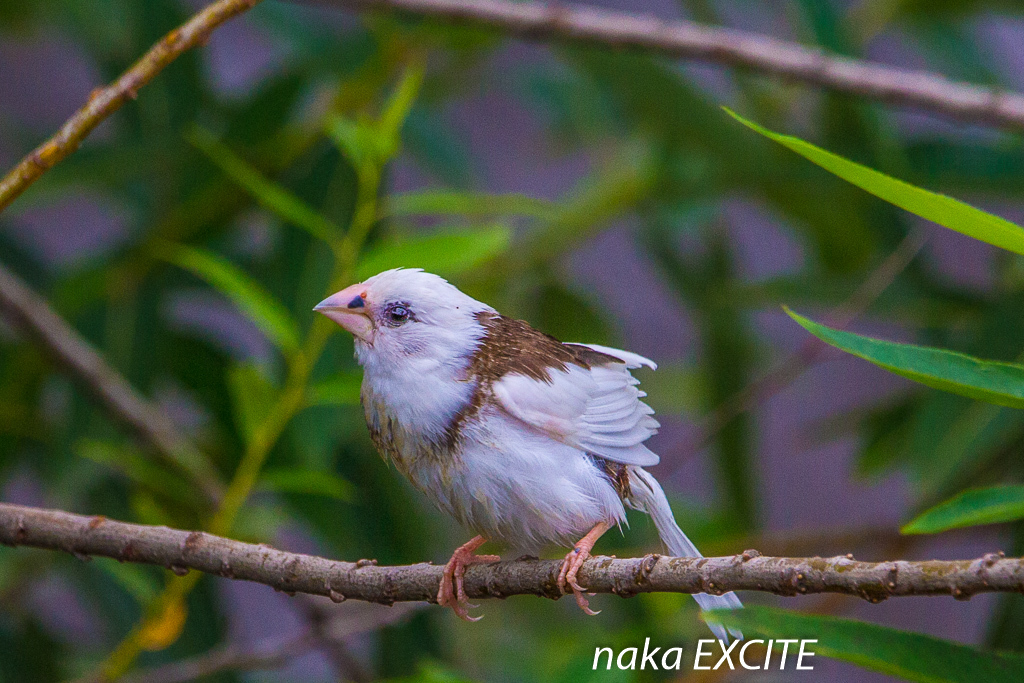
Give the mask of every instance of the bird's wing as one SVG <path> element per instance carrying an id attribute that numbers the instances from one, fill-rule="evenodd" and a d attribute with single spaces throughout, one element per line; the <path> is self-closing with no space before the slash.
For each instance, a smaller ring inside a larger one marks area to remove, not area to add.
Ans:
<path id="1" fill-rule="evenodd" d="M 565 346 L 582 352 L 586 366 L 570 363 L 548 369 L 546 381 L 514 372 L 506 374 L 492 384 L 493 395 L 509 414 L 561 442 L 609 460 L 627 465 L 650 466 L 659 463 L 659 457 L 644 446 L 643 442 L 656 433 L 659 424 L 652 416 L 653 410 L 639 399 L 647 395 L 635 387 L 639 383 L 628 370 L 643 365 L 656 367 L 652 361 L 632 353 L 594 345 L 565 344 Z"/>

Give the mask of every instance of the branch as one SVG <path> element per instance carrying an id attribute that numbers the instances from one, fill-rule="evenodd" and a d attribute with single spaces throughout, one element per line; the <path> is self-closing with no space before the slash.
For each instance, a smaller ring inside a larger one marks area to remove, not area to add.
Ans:
<path id="1" fill-rule="evenodd" d="M 332 662 L 339 680 L 372 681 L 372 676 L 361 668 L 348 651 L 344 641 L 356 635 L 375 631 L 406 619 L 421 607 L 413 604 L 407 604 L 389 609 L 365 603 L 349 603 L 340 606 L 311 597 L 301 606 L 317 612 L 310 628 L 298 635 L 270 640 L 246 647 L 230 644 L 218 647 L 203 654 L 175 662 L 137 671 L 120 679 L 120 683 L 183 683 L 225 671 L 253 671 L 279 668 L 292 659 L 311 650 L 334 649 L 342 654 L 343 661 Z M 81 679 L 75 683 L 86 683 L 87 679 Z"/>
<path id="2" fill-rule="evenodd" d="M 281 551 L 266 545 L 253 545 L 200 532 L 139 525 L 57 511 L 0 503 L 0 544 L 68 551 L 78 556 L 102 556 L 124 561 L 164 566 L 181 575 L 192 569 L 233 579 L 259 582 L 288 593 L 299 592 L 327 596 L 336 602 L 352 599 L 388 604 L 404 601 L 435 601 L 443 568 L 428 563 L 380 568 L 372 559 L 352 563 Z M 714 558 L 672 558 L 653 555 L 633 559 L 595 558 L 585 564 L 580 575 L 582 583 L 595 593 L 614 593 L 624 597 L 647 592 L 720 593 L 731 590 L 757 590 L 788 596 L 816 593 L 838 593 L 861 597 L 874 603 L 895 596 L 951 595 L 961 600 L 982 592 L 1024 592 L 1024 559 L 1008 558 L 993 552 L 978 560 L 862 563 L 849 556 L 830 558 L 790 558 L 762 557 L 757 551 L 746 551 L 742 555 Z M 464 577 L 469 598 L 502 598 L 513 595 L 534 595 L 556 599 L 560 597 L 556 582 L 560 560 L 524 559 L 470 567 Z"/>
<path id="3" fill-rule="evenodd" d="M 89 99 L 62 127 L 56 134 L 28 155 L 0 181 L 0 211 L 2 211 L 44 173 L 73 152 L 96 126 L 116 111 L 128 100 L 137 97 L 138 92 L 169 64 L 186 51 L 206 42 L 213 30 L 228 20 L 254 7 L 262 0 L 218 0 L 199 12 L 181 26 L 167 34 L 113 83 L 108 86 L 94 90 Z"/>
<path id="4" fill-rule="evenodd" d="M 225 671 L 254 671 L 280 668 L 294 658 L 315 648 L 316 639 L 310 631 L 299 636 L 279 641 L 269 641 L 252 648 L 243 648 L 236 645 L 227 645 L 195 657 L 131 674 L 120 679 L 122 683 L 184 683 Z M 82 679 L 79 683 L 84 683 L 90 679 Z"/>
<path id="5" fill-rule="evenodd" d="M 357 8 L 385 9 L 487 26 L 527 38 L 548 38 L 655 52 L 670 56 L 738 67 L 827 88 L 834 91 L 895 104 L 906 105 L 964 121 L 1017 129 L 1024 129 L 1024 94 L 957 82 L 934 73 L 908 70 L 851 58 L 746 31 L 710 26 L 684 20 L 668 21 L 653 17 L 575 5 L 504 0 L 341 0 Z"/>
<path id="6" fill-rule="evenodd" d="M 718 63 L 787 78 L 870 99 L 911 106 L 942 115 L 976 123 L 1024 129 L 1024 94 L 951 81 L 940 75 L 867 62 L 741 30 L 709 26 L 685 20 L 669 21 L 649 16 L 628 14 L 595 8 L 503 0 L 341 0 L 358 8 L 385 9 L 488 26 L 528 38 L 549 37 L 622 48 L 630 48 L 662 53 L 674 57 Z M 182 53 L 205 42 L 216 27 L 257 5 L 262 0 L 217 0 L 167 35 L 112 84 L 94 91 L 87 102 L 51 138 L 30 153 L 0 180 L 0 212 L 48 170 L 72 153 L 96 126 L 112 114 Z"/>
<path id="7" fill-rule="evenodd" d="M 165 461 L 192 474 L 211 499 L 217 499 L 220 493 L 216 477 L 209 472 L 209 466 L 191 443 L 182 435 L 163 411 L 138 394 L 130 384 L 85 340 L 72 327 L 50 308 L 47 302 L 0 263 L 0 313 L 47 351 L 66 372 L 94 396 L 109 412 L 156 452 Z"/>

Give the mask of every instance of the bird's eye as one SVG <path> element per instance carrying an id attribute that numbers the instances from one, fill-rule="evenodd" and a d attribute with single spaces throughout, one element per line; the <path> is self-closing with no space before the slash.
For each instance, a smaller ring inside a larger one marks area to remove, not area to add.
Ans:
<path id="1" fill-rule="evenodd" d="M 410 317 L 410 311 L 405 305 L 394 305 L 387 310 L 388 323 L 396 326 L 405 323 Z"/>

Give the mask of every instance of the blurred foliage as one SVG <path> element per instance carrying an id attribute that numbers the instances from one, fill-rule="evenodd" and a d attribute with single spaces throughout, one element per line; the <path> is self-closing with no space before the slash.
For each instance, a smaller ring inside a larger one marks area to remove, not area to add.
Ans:
<path id="1" fill-rule="evenodd" d="M 139 522 L 209 530 L 263 543 L 297 532 L 324 555 L 399 564 L 440 559 L 463 538 L 372 451 L 362 420 L 351 342 L 310 311 L 326 294 L 384 267 L 416 264 L 449 277 L 467 292 L 562 338 L 623 345 L 623 333 L 610 308 L 571 279 L 568 258 L 611 226 L 619 225 L 660 286 L 692 321 L 697 350 L 650 377 L 652 401 L 662 414 L 696 417 L 714 410 L 771 367 L 777 355 L 754 317 L 786 303 L 802 310 L 826 311 L 842 303 L 903 239 L 915 218 L 741 126 L 717 107 L 722 101 L 767 127 L 795 132 L 854 163 L 829 169 L 873 192 L 878 173 L 977 203 L 1017 203 L 1024 184 L 1020 137 L 972 128 L 914 126 L 872 103 L 725 72 L 719 77 L 644 55 L 554 45 L 520 61 L 495 32 L 375 15 L 348 21 L 336 10 L 268 0 L 241 21 L 274 45 L 271 65 L 241 92 L 226 88 L 209 49 L 185 54 L 72 155 L 0 216 L 0 258 L 41 292 L 140 390 L 164 403 L 202 452 L 228 494 L 215 510 L 193 482 L 134 443 L 34 348 L 6 336 L 0 350 L 0 482 L 41 504 Z M 55 681 L 100 670 L 113 674 L 206 652 L 225 640 L 230 619 L 218 582 L 146 568 L 0 548 L 0 681 Z M 607 603 L 600 619 L 583 619 L 570 604 L 523 598 L 489 606 L 490 618 L 470 627 L 435 609 L 381 630 L 367 658 L 375 674 L 402 681 L 585 680 L 595 646 L 631 647 L 652 635 L 687 643 L 707 634 L 687 596 L 651 595 Z M 1024 422 L 1017 411 L 927 389 L 909 388 L 877 405 L 837 418 L 825 438 L 858 435 L 860 475 L 907 474 L 916 513 L 976 486 L 1005 511 L 932 517 L 931 529 L 1018 518 Z M 1021 357 L 1024 268 L 1018 256 L 999 252 L 984 290 L 950 277 L 919 256 L 871 305 L 867 315 L 926 345 L 1004 363 Z M 830 3 L 788 2 L 779 12 L 802 40 L 857 57 L 886 32 L 912 38 L 936 69 L 1000 86 L 998 65 L 972 29 L 981 12 L 1019 12 L 1016 3 L 932 3 L 877 0 L 846 10 Z M 72 43 L 103 83 L 111 80 L 196 5 L 172 0 L 24 0 L 0 3 L 0 37 L 30 44 L 57 35 Z M 554 159 L 585 162 L 578 185 L 558 197 L 489 193 L 483 157 L 451 114 L 460 101 L 505 90 L 542 126 L 536 144 Z M 763 531 L 757 421 L 746 412 L 715 431 L 707 452 L 717 484 L 712 506 L 676 505 L 679 521 L 708 553 L 732 552 Z M 99 198 L 125 219 L 125 233 L 84 258 L 55 264 L 18 240 L 19 218 L 70 198 Z M 738 199 L 780 224 L 804 256 L 797 269 L 764 279 L 749 279 L 736 228 L 720 217 Z M 1024 599 L 1003 597 L 989 629 L 989 645 L 1024 652 Z M 940 215 L 917 212 L 983 239 L 1008 228 L 946 203 Z M 53 610 L 32 597 L 43 584 L 68 596 L 88 638 L 52 624 Z M 628 536 L 602 539 L 602 552 L 632 556 L 655 548 L 652 525 L 637 517 Z M 27 152 L 48 131 L 0 117 L 4 148 Z M 706 21 L 726 20 L 739 4 L 682 0 L 685 11 Z M 1024 550 L 1024 526 L 1008 526 L 1013 551 Z M 399 193 L 395 179 L 412 175 L 423 188 Z M 787 137 L 813 160 L 819 149 Z"/>
<path id="2" fill-rule="evenodd" d="M 711 616 L 710 620 L 779 637 L 791 630 L 821 640 L 824 655 L 852 661 L 866 667 L 916 681 L 1018 680 L 1024 676 L 1024 659 L 1018 653 L 985 653 L 917 634 L 890 631 L 867 623 L 803 617 L 754 608 L 737 615 Z M 1024 365 L 984 360 L 967 354 L 912 344 L 888 342 L 818 324 L 785 308 L 790 317 L 812 334 L 828 344 L 920 384 L 996 406 L 1024 409 Z M 730 112 L 733 117 L 756 132 L 779 143 L 859 187 L 914 214 L 987 243 L 1020 254 L 1024 253 L 1024 228 L 952 198 L 929 192 L 831 153 L 795 137 L 780 135 Z M 995 523 L 1024 520 L 1024 486 L 996 486 L 969 490 L 922 513 L 900 530 L 905 534 L 925 534 Z M 992 407 L 980 406 L 982 415 L 991 415 Z"/>
<path id="3" fill-rule="evenodd" d="M 906 680 L 924 683 L 972 683 L 979 680 L 1012 682 L 1020 680 L 1024 673 L 1024 657 L 1017 653 L 982 652 L 965 646 L 922 635 L 835 617 L 799 614 L 760 606 L 732 612 L 716 611 L 705 615 L 706 621 L 722 623 L 742 629 L 747 637 L 777 640 L 771 656 L 780 659 L 788 655 L 781 649 L 785 639 L 793 639 L 788 657 L 798 659 L 800 639 L 817 641 L 817 645 L 807 647 L 813 654 L 839 658 Z M 800 664 L 791 662 L 790 666 L 797 668 Z M 802 666 L 811 664 L 809 658 Z M 766 653 L 765 661 L 771 661 Z"/>

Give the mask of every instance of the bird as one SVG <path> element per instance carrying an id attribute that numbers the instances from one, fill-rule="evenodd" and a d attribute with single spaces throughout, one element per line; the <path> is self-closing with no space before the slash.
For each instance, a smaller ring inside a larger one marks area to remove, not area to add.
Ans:
<path id="1" fill-rule="evenodd" d="M 389 269 L 329 296 L 313 308 L 353 335 L 356 360 L 362 367 L 361 401 L 373 445 L 426 497 L 476 535 L 454 551 L 443 572 L 436 601 L 465 620 L 474 621 L 462 580 L 468 565 L 500 561 L 500 556 L 474 554 L 488 540 L 519 550 L 534 551 L 552 545 L 571 548 L 563 560 L 556 583 L 563 594 L 571 590 L 581 610 L 594 615 L 577 575 L 603 533 L 626 522 L 626 507 L 648 513 L 671 556 L 702 557 L 677 524 L 661 485 L 645 468 L 658 464 L 660 458 L 643 444 L 660 426 L 630 370 L 644 366 L 656 370 L 656 363 L 637 354 L 594 344 L 564 343 L 465 294 L 440 276 L 415 268 Z M 741 601 L 731 592 L 721 595 L 693 594 L 703 610 L 741 608 Z M 730 640 L 724 627 L 711 626 L 722 642 Z"/>

